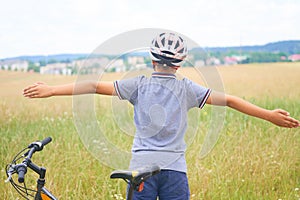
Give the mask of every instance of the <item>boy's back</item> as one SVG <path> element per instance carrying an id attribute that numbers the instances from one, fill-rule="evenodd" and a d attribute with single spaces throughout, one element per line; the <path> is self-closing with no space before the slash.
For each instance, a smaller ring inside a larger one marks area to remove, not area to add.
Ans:
<path id="1" fill-rule="evenodd" d="M 210 93 L 210 90 L 199 85 L 187 79 L 177 80 L 175 75 L 170 73 L 154 72 L 151 78 L 141 76 L 134 78 L 115 82 L 116 91 L 120 99 L 126 99 L 134 105 L 134 120 L 136 127 L 136 132 L 132 149 L 133 157 L 130 168 L 137 168 L 152 164 L 157 164 L 163 169 L 170 169 L 178 171 L 186 172 L 186 165 L 184 159 L 184 155 L 186 148 L 184 140 L 184 136 L 187 126 L 187 113 L 190 108 L 194 107 L 198 107 L 202 108 L 206 100 Z"/>

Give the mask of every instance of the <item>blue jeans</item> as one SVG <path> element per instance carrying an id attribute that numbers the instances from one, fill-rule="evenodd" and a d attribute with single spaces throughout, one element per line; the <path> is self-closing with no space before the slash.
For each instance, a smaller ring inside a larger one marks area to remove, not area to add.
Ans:
<path id="1" fill-rule="evenodd" d="M 157 196 L 159 200 L 189 200 L 190 195 L 187 176 L 186 177 L 186 173 L 170 170 L 160 170 L 162 171 L 158 174 L 153 176 L 145 181 L 143 191 L 139 192 L 135 191 L 134 192 L 133 200 L 157 200 Z"/>

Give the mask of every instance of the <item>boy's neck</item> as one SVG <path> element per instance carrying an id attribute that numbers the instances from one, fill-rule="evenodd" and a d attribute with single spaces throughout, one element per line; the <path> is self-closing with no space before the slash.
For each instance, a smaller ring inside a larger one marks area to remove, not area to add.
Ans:
<path id="1" fill-rule="evenodd" d="M 157 67 L 158 66 L 154 67 L 154 71 L 156 72 L 167 73 L 171 74 L 175 74 L 177 70 L 175 68 L 169 67 L 167 68 Z"/>

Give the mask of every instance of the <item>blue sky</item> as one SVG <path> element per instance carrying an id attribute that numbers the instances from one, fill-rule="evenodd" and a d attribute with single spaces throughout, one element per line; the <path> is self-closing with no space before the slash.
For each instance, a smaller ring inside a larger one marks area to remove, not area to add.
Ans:
<path id="1" fill-rule="evenodd" d="M 259 45 L 275 41 L 300 39 L 300 29 L 299 22 L 300 4 L 300 0 L 242 0 L 238 1 L 232 0 L 175 0 L 171 1 L 153 0 L 149 1 L 137 0 L 55 0 L 48 1 L 34 0 L 10 0 L 1 2 L 0 15 L 0 58 L 28 55 L 46 55 L 64 53 L 90 53 L 103 42 L 120 33 L 141 28 L 158 28 L 174 30 L 187 36 L 197 42 L 200 46 L 207 47 L 222 46 Z"/>

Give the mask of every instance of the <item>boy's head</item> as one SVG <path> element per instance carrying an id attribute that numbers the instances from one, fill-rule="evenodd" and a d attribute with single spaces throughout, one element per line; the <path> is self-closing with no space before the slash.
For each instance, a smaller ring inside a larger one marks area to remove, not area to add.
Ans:
<path id="1" fill-rule="evenodd" d="M 178 35 L 174 33 L 173 33 L 165 32 L 167 33 L 162 33 L 155 37 L 152 42 L 151 44 L 150 51 L 150 55 L 154 65 L 159 65 L 159 66 L 167 68 L 167 67 L 171 67 L 176 69 L 181 66 L 185 59 L 187 55 L 187 47 L 184 40 Z"/>

